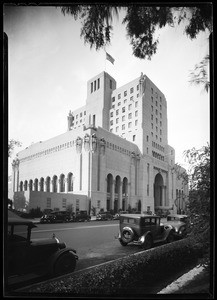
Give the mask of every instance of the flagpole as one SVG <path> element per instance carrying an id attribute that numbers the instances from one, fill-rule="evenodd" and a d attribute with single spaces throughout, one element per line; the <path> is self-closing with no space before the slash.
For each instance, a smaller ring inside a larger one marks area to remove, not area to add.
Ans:
<path id="1" fill-rule="evenodd" d="M 105 48 L 104 46 L 105 58 L 105 67 L 104 68 L 106 73 L 106 53 Z"/>

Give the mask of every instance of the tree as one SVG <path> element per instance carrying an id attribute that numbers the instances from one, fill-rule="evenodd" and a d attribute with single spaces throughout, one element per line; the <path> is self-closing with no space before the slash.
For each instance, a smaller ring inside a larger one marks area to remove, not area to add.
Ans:
<path id="1" fill-rule="evenodd" d="M 195 39 L 200 32 L 207 30 L 211 33 L 212 31 L 212 4 L 199 4 L 187 7 L 153 6 L 147 6 L 135 4 L 126 4 L 122 6 L 118 5 L 109 5 L 95 4 L 93 5 L 81 5 L 61 6 L 61 11 L 64 15 L 67 14 L 72 15 L 76 21 L 79 18 L 82 22 L 81 35 L 84 39 L 85 43 L 89 43 L 91 48 L 94 47 L 98 50 L 111 43 L 111 33 L 113 29 L 112 24 L 113 20 L 113 16 L 118 17 L 120 10 L 124 10 L 126 13 L 122 23 L 126 25 L 127 35 L 132 46 L 134 56 L 135 56 L 141 59 L 150 59 L 156 53 L 159 40 L 155 35 L 156 29 L 161 29 L 167 25 L 172 27 L 177 26 L 181 23 L 185 23 L 186 25 L 184 32 L 190 39 Z"/>
<path id="2" fill-rule="evenodd" d="M 202 147 L 201 149 L 197 149 L 193 148 L 184 152 L 185 157 L 188 161 L 190 165 L 189 172 L 189 185 L 190 183 L 189 198 L 188 209 L 191 219 L 192 224 L 192 228 L 191 237 L 200 242 L 203 243 L 205 251 L 203 263 L 209 263 L 210 245 L 210 214 L 211 210 L 210 205 L 210 147 L 208 143 L 207 146 Z"/>
<path id="3" fill-rule="evenodd" d="M 17 140 L 11 139 L 10 141 L 9 139 L 8 150 L 8 157 L 12 157 L 11 156 L 14 150 L 15 146 L 20 147 L 22 146 L 22 143 L 21 142 Z"/>
<path id="4" fill-rule="evenodd" d="M 207 92 L 208 92 L 210 85 L 210 83 L 208 77 L 208 72 L 207 70 L 209 62 L 209 55 L 206 55 L 202 61 L 198 64 L 196 64 L 194 69 L 190 74 L 191 79 L 188 81 L 192 84 L 198 85 L 199 84 L 204 86 L 204 90 Z"/>

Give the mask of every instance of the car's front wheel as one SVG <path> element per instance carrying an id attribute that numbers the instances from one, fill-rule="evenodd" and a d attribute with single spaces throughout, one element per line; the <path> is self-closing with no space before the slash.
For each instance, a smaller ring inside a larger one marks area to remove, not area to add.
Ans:
<path id="1" fill-rule="evenodd" d="M 175 238 L 174 239 L 174 234 L 171 232 L 170 232 L 166 240 L 168 244 L 169 243 L 173 242 Z"/>
<path id="2" fill-rule="evenodd" d="M 75 269 L 76 263 L 76 259 L 72 253 L 70 252 L 66 252 L 59 257 L 55 263 L 54 268 L 54 275 L 57 276 L 73 272 Z"/>
<path id="3" fill-rule="evenodd" d="M 153 244 L 153 240 L 151 235 L 149 234 L 148 234 L 145 239 L 144 244 L 143 243 L 142 247 L 144 250 L 148 250 L 148 249 L 152 248 Z"/>

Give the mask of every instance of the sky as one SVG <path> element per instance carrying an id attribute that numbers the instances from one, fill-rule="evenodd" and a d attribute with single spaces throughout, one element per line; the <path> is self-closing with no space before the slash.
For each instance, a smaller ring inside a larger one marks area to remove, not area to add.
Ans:
<path id="1" fill-rule="evenodd" d="M 3 28 L 8 37 L 9 92 L 8 107 L 8 138 L 18 140 L 22 143 L 22 147 L 16 147 L 8 166 L 8 176 L 11 172 L 11 163 L 17 152 L 21 151 L 33 143 L 50 139 L 67 131 L 67 117 L 68 113 L 86 104 L 87 81 L 104 70 L 114 77 L 119 87 L 139 77 L 141 73 L 146 74 L 165 95 L 167 102 L 168 134 L 168 143 L 176 150 L 176 162 L 186 168 L 186 163 L 184 159 L 183 152 L 194 147 L 198 149 L 210 142 L 210 102 L 209 93 L 205 92 L 202 86 L 189 84 L 189 74 L 194 68 L 209 52 L 208 33 L 200 33 L 196 39 L 192 40 L 183 34 L 184 26 L 166 27 L 157 31 L 156 35 L 159 39 L 157 53 L 149 60 L 143 60 L 133 56 L 130 42 L 126 35 L 125 25 L 122 24 L 123 13 L 119 15 L 119 20 L 114 19 L 112 36 L 110 45 L 106 47 L 106 51 L 115 59 L 114 65 L 105 59 L 105 50 L 97 51 L 84 42 L 80 35 L 81 23 L 68 15 L 64 16 L 59 9 L 54 6 L 11 6 L 4 7 Z"/>

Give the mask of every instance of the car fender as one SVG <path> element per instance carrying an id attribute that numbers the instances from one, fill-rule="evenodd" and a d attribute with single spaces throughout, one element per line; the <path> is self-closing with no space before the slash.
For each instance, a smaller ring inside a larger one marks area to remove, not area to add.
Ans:
<path id="1" fill-rule="evenodd" d="M 153 238 L 151 231 L 148 231 L 144 233 L 140 238 L 141 241 L 144 241 L 141 243 L 144 243 L 146 239 L 147 236 L 149 235 Z"/>
<path id="2" fill-rule="evenodd" d="M 76 260 L 78 259 L 78 257 L 76 253 L 76 250 L 72 248 L 67 248 L 69 247 L 62 249 L 56 252 L 50 257 L 49 262 L 49 273 L 52 274 L 53 272 L 53 267 L 58 258 L 65 253 L 70 252 L 73 254 Z"/>
<path id="3" fill-rule="evenodd" d="M 169 234 L 173 233 L 171 234 L 175 234 L 175 231 L 173 227 L 167 226 L 169 227 L 165 228 L 164 232 L 162 237 L 166 240 L 169 235 Z"/>

